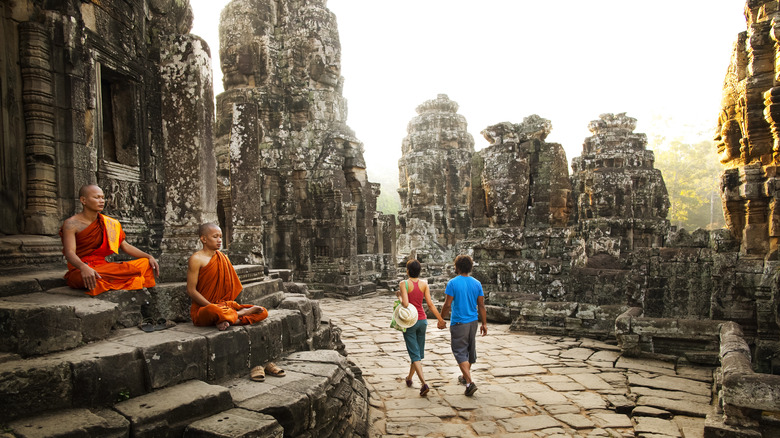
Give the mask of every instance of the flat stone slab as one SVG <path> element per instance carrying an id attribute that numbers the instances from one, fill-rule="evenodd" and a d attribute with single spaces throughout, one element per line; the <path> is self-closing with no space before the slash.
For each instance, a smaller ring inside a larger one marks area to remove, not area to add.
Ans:
<path id="1" fill-rule="evenodd" d="M 180 436 L 188 424 L 232 408 L 233 404 L 229 391 L 223 387 L 215 385 L 211 385 L 201 381 L 193 380 L 168 388 L 163 389 L 116 404 L 113 408 L 129 420 L 135 438 L 158 437 L 161 431 L 165 431 L 165 436 Z"/>
<path id="2" fill-rule="evenodd" d="M 123 345 L 138 348 L 146 363 L 146 373 L 152 389 L 162 388 L 192 379 L 203 380 L 207 379 L 208 349 L 207 341 L 204 336 L 185 332 L 174 327 L 165 330 L 147 333 L 137 329 L 123 329 L 109 339 L 113 342 Z"/>
<path id="3" fill-rule="evenodd" d="M 4 275 L 0 277 L 0 297 L 4 297 L 39 292 L 52 287 L 65 286 L 64 276 L 67 269 L 50 269 L 31 272 L 27 272 L 10 275 Z"/>
<path id="4" fill-rule="evenodd" d="M 240 438 L 257 437 L 280 438 L 284 437 L 284 428 L 271 416 L 239 408 L 235 408 L 192 423 L 184 431 L 183 438 Z"/>
<path id="5" fill-rule="evenodd" d="M 117 321 L 119 313 L 116 304 L 109 303 L 86 296 L 78 297 L 39 293 L 0 298 L 0 350 L 17 353 L 23 356 L 38 355 L 74 348 L 84 342 L 89 342 L 106 338 Z"/>
<path id="6" fill-rule="evenodd" d="M 659 418 L 647 417 L 638 417 L 633 420 L 636 422 L 635 431 L 638 434 L 653 434 L 672 437 L 680 437 L 682 436 L 677 425 L 673 421 Z"/>
<path id="7" fill-rule="evenodd" d="M 555 415 L 555 419 L 559 421 L 568 425 L 574 429 L 583 429 L 594 428 L 595 424 L 589 419 L 583 415 L 579 414 L 562 414 L 558 415 Z"/>
<path id="8" fill-rule="evenodd" d="M 640 396 L 637 400 L 637 405 L 645 405 L 669 411 L 673 413 L 678 414 L 700 417 L 706 417 L 713 409 L 712 405 L 688 401 L 676 400 L 651 396 Z"/>
<path id="9" fill-rule="evenodd" d="M 9 423 L 8 426 L 17 438 L 59 438 L 79 436 L 109 438 L 124 438 L 128 436 L 130 431 L 130 423 L 125 417 L 109 409 L 69 409 L 43 414 L 30 418 Z"/>
<path id="10" fill-rule="evenodd" d="M 513 418 L 499 421 L 507 431 L 512 433 L 521 432 L 525 432 L 545 429 L 562 426 L 556 419 L 548 415 L 536 415 L 534 416 L 526 416 Z"/>
<path id="11" fill-rule="evenodd" d="M 42 411 L 67 408 L 72 406 L 73 389 L 72 376 L 70 364 L 66 362 L 49 360 L 44 357 L 11 361 L 0 364 L 0 423 L 35 414 Z"/>
<path id="12" fill-rule="evenodd" d="M 147 393 L 145 368 L 146 364 L 141 352 L 138 348 L 110 342 L 97 342 L 71 350 L 56 353 L 46 356 L 46 360 L 56 363 L 63 363 L 69 366 L 71 370 L 71 379 L 73 388 L 71 401 L 73 406 L 107 406 L 119 401 Z"/>
<path id="13" fill-rule="evenodd" d="M 712 395 L 711 384 L 684 378 L 665 376 L 664 375 L 653 378 L 649 378 L 634 374 L 628 375 L 628 381 L 631 386 L 641 386 L 670 391 L 680 391 L 705 396 L 709 398 Z"/>
<path id="14" fill-rule="evenodd" d="M 709 395 L 705 396 L 692 394 L 687 392 L 661 390 L 638 386 L 631 386 L 631 393 L 635 394 L 638 396 L 650 396 L 675 400 L 688 401 L 703 404 L 708 404 L 712 401 Z"/>

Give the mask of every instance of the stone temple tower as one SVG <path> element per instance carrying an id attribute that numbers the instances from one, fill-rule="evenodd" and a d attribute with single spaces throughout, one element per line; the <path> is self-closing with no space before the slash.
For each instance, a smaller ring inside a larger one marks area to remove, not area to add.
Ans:
<path id="1" fill-rule="evenodd" d="M 437 98 L 424 102 L 415 109 L 418 115 L 409 122 L 406 135 L 402 144 L 402 156 L 399 160 L 399 192 L 402 206 L 399 213 L 400 231 L 398 254 L 403 259 L 413 254 L 425 263 L 445 256 L 441 253 L 466 236 L 471 226 L 471 219 L 469 210 L 471 191 L 471 160 L 474 153 L 474 139 L 467 131 L 466 118 L 457 113 L 458 104 L 440 93 Z"/>
<path id="2" fill-rule="evenodd" d="M 582 155 L 573 159 L 573 188 L 577 205 L 576 214 L 583 236 L 588 243 L 588 256 L 604 253 L 618 259 L 622 251 L 630 251 L 636 248 L 661 246 L 668 229 L 667 215 L 670 204 L 665 184 L 660 171 L 654 168 L 654 152 L 646 149 L 647 139 L 645 134 L 633 132 L 636 126 L 636 119 L 627 116 L 623 113 L 615 114 L 602 114 L 599 119 L 591 122 L 588 129 L 594 134 L 584 140 Z"/>
<path id="3" fill-rule="evenodd" d="M 373 280 L 370 276 L 384 265 L 382 254 L 394 247 L 380 230 L 395 233 L 388 220 L 376 214 L 376 200 L 380 186 L 367 180 L 362 144 L 346 124 L 347 104 L 342 94 L 343 80 L 340 63 L 341 51 L 335 15 L 325 7 L 325 0 L 233 0 L 222 12 L 220 24 L 220 51 L 225 91 L 217 97 L 216 147 L 218 164 L 219 198 L 218 213 L 227 237 L 227 245 L 231 258 L 240 263 L 265 264 L 274 269 L 292 269 L 294 280 L 354 292 L 355 286 Z"/>

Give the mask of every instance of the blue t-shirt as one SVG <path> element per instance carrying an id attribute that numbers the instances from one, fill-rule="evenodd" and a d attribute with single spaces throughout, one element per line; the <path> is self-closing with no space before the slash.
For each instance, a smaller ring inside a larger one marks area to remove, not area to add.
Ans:
<path id="1" fill-rule="evenodd" d="M 445 290 L 446 295 L 452 296 L 451 313 L 450 320 L 451 324 L 458 323 L 467 323 L 478 320 L 477 300 L 479 296 L 484 296 L 484 294 L 481 283 L 472 277 L 468 276 L 457 275 L 447 283 Z"/>

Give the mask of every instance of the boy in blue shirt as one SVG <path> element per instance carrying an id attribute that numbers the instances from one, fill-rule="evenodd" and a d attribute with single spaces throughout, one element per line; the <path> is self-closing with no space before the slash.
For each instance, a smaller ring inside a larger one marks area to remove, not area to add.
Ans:
<path id="1" fill-rule="evenodd" d="M 457 276 L 452 279 L 447 283 L 445 291 L 446 297 L 441 314 L 443 318 L 452 311 L 450 319 L 451 348 L 462 374 L 458 378 L 459 382 L 466 385 L 465 395 L 472 396 L 477 389 L 476 385 L 472 380 L 470 372 L 471 366 L 476 360 L 476 335 L 479 319 L 481 323 L 479 330 L 482 336 L 487 335 L 486 312 L 484 301 L 484 294 L 481 283 L 469 275 L 473 266 L 473 260 L 468 255 L 458 255 L 454 263 Z M 439 328 L 444 328 L 440 321 Z"/>

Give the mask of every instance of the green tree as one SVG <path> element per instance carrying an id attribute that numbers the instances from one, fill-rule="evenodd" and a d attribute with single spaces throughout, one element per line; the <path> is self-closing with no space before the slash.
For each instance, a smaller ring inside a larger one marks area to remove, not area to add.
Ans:
<path id="1" fill-rule="evenodd" d="M 673 225 L 690 230 L 701 228 L 713 229 L 724 227 L 724 222 L 719 187 L 719 183 L 722 167 L 718 160 L 714 143 L 710 141 L 701 141 L 691 144 L 686 144 L 679 140 L 666 141 L 663 137 L 656 137 L 652 147 L 655 154 L 655 167 L 661 170 L 668 192 L 671 205 L 669 213 L 669 220 Z"/>

